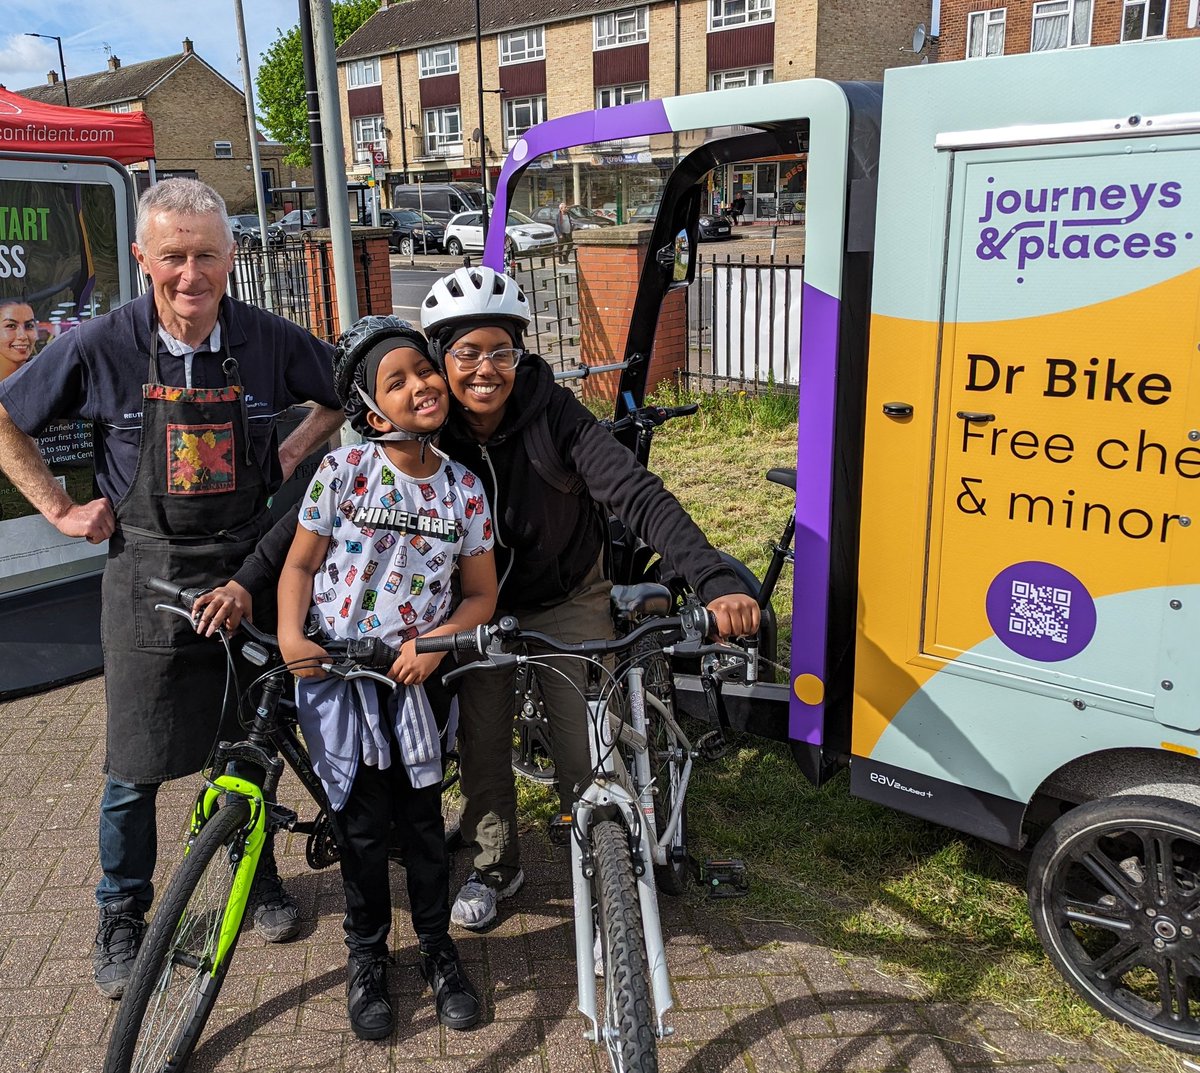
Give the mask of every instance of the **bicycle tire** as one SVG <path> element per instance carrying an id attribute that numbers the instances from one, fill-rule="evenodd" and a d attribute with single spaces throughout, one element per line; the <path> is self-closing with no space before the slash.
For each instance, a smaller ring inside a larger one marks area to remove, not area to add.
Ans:
<path id="1" fill-rule="evenodd" d="M 213 966 L 208 959 L 225 915 L 235 875 L 244 858 L 232 863 L 227 852 L 251 817 L 248 801 L 234 797 L 209 818 L 171 881 L 145 937 L 115 1022 L 103 1073 L 180 1073 L 186 1066 L 212 1010 L 236 948 L 237 937 L 221 964 Z M 244 913 L 246 905 L 229 908 Z"/>
<path id="2" fill-rule="evenodd" d="M 627 833 L 615 820 L 594 824 L 591 833 L 591 844 L 595 871 L 592 881 L 594 898 L 597 909 L 604 969 L 602 1015 L 599 1019 L 602 1041 L 614 1073 L 657 1073 L 657 1042 L 653 1024 L 653 1008 L 649 988 L 649 973 L 645 954 L 641 911 L 638 899 Z"/>
<path id="3" fill-rule="evenodd" d="M 647 705 L 646 715 L 649 729 L 651 771 L 657 790 L 654 802 L 656 838 L 661 838 L 676 800 L 684 762 L 681 742 L 655 709 Z M 654 870 L 657 888 L 675 897 L 683 893 L 690 878 L 687 854 L 687 808 L 685 800 L 681 808 L 679 823 L 668 849 L 670 859 L 666 865 L 655 864 Z M 645 689 L 656 697 L 673 715 L 675 711 L 673 677 L 669 659 L 660 652 L 651 656 L 647 662 L 644 675 Z"/>

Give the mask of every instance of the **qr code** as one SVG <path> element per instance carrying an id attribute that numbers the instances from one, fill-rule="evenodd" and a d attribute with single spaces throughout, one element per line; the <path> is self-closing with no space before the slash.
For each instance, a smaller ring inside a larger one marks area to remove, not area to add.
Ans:
<path id="1" fill-rule="evenodd" d="M 1012 584 L 1009 623 L 1009 632 L 1033 638 L 1043 638 L 1059 644 L 1066 644 L 1068 640 L 1071 598 L 1071 590 L 1050 585 L 1039 585 L 1026 581 L 1014 580 Z"/>

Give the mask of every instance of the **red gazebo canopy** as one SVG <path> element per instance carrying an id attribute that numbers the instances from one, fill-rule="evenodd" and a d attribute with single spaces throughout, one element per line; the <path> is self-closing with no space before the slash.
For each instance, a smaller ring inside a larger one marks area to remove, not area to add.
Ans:
<path id="1" fill-rule="evenodd" d="M 20 96 L 0 87 L 0 152 L 17 152 L 47 155 L 75 155 L 105 157 L 127 164 L 153 158 L 155 154 L 152 122 L 142 112 L 116 113 L 43 104 Z"/>

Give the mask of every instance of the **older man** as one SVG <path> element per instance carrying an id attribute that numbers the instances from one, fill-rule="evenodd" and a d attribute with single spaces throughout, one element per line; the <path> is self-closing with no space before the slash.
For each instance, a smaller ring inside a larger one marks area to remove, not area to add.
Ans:
<path id="1" fill-rule="evenodd" d="M 0 466 L 26 498 L 63 534 L 110 544 L 102 587 L 102 627 L 108 716 L 106 772 L 99 835 L 102 877 L 96 892 L 100 921 L 92 960 L 97 988 L 112 999 L 122 995 L 144 930 L 144 914 L 152 902 L 156 843 L 155 798 L 160 782 L 199 771 L 219 735 L 225 678 L 222 647 L 198 637 L 184 621 L 155 612 L 145 579 L 156 574 L 182 585 L 206 585 L 232 576 L 268 525 L 267 499 L 310 451 L 326 440 L 343 419 L 332 385 L 331 348 L 289 322 L 225 296 L 235 246 L 221 197 L 195 180 L 171 179 L 150 188 L 140 200 L 134 254 L 153 284 L 151 293 L 69 333 L 0 385 Z M 53 420 L 70 416 L 94 423 L 99 498 L 83 504 L 73 502 L 44 465 L 32 438 Z M 272 857 L 263 863 L 253 902 L 255 926 L 270 942 L 293 937 L 298 929 L 296 905 L 282 888 Z M 251 610 L 249 593 L 235 584 L 205 610 L 204 628 L 219 620 L 232 626 Z M 317 404 L 300 426 L 280 445 L 276 431 L 277 416 L 300 400 Z"/>

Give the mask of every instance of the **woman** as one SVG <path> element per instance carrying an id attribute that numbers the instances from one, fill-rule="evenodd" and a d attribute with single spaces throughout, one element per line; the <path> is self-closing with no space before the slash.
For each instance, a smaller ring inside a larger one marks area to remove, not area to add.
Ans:
<path id="1" fill-rule="evenodd" d="M 609 512 L 663 556 L 667 571 L 683 576 L 714 614 L 722 636 L 756 634 L 760 622 L 757 604 L 663 483 L 616 441 L 569 390 L 556 384 L 545 360 L 522 349 L 523 334 L 530 322 L 529 304 L 514 279 L 484 267 L 459 269 L 436 283 L 422 305 L 422 321 L 434 359 L 443 366 L 453 398 L 450 419 L 440 439 L 441 449 L 479 476 L 492 508 L 499 589 L 497 615 L 516 614 L 523 627 L 572 641 L 612 636 L 608 581 L 602 568 Z M 514 690 L 509 673 L 468 674 L 460 681 L 460 768 L 464 806 L 460 831 L 464 842 L 475 846 L 474 870 L 454 901 L 452 921 L 471 930 L 485 928 L 496 918 L 496 905 L 522 886 L 511 753 Z M 591 771 L 582 688 L 586 672 L 574 661 L 563 661 L 560 674 L 544 676 L 541 684 L 549 717 L 562 812 L 570 812 L 577 784 Z M 558 456 L 554 467 L 547 465 L 548 451 Z M 565 472 L 572 480 L 559 480 L 551 470 Z"/>
<path id="2" fill-rule="evenodd" d="M 33 356 L 38 338 L 38 324 L 31 306 L 20 299 L 0 300 L 0 381 L 14 373 Z"/>

